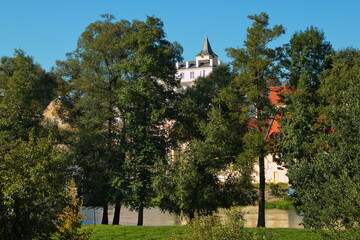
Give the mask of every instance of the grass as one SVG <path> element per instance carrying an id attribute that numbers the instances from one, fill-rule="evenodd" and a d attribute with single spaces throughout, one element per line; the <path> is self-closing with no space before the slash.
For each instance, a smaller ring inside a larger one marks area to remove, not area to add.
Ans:
<path id="1" fill-rule="evenodd" d="M 279 183 L 275 184 L 276 185 L 279 185 L 280 187 L 286 189 L 288 185 L 289 184 L 283 183 Z M 266 182 L 265 187 L 266 190 L 270 188 L 271 185 L 274 185 L 274 184 L 275 183 L 267 183 Z M 252 185 L 254 188 L 258 188 L 258 189 L 260 188 L 260 184 L 258 183 L 252 183 Z"/>
<path id="2" fill-rule="evenodd" d="M 123 226 L 101 225 L 83 225 L 83 229 L 92 229 L 93 233 L 90 239 L 93 240 L 144 240 L 167 239 L 171 238 L 171 236 L 176 234 L 180 236 L 184 234 L 187 228 L 186 226 L 160 226 L 156 227 L 150 226 Z"/>
<path id="3" fill-rule="evenodd" d="M 147 226 L 127 226 L 95 225 L 84 225 L 83 228 L 86 229 L 93 229 L 93 233 L 90 240 L 159 240 L 167 240 L 172 238 L 172 236 L 176 235 L 180 236 L 184 235 L 188 228 L 187 226 L 163 226 L 159 227 Z M 307 229 L 299 229 L 269 228 L 264 229 L 268 234 L 272 235 L 272 239 L 277 240 L 319 240 L 320 238 L 317 234 Z"/>
<path id="4" fill-rule="evenodd" d="M 284 198 L 279 200 L 273 201 L 269 201 L 265 202 L 265 208 L 268 209 L 278 209 L 287 210 L 291 210 L 295 209 L 293 205 L 293 202 L 288 198 Z"/>

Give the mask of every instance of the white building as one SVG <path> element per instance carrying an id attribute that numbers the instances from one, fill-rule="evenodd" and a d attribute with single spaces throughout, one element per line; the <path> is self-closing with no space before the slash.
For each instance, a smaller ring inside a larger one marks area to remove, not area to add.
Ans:
<path id="1" fill-rule="evenodd" d="M 214 53 L 211 47 L 207 35 L 206 37 L 203 46 L 199 54 L 196 56 L 195 61 L 179 62 L 176 63 L 177 73 L 181 80 L 181 85 L 185 87 L 193 85 L 195 78 L 208 76 L 213 70 L 217 66 L 221 64 L 221 61 L 218 60 L 218 56 Z"/>

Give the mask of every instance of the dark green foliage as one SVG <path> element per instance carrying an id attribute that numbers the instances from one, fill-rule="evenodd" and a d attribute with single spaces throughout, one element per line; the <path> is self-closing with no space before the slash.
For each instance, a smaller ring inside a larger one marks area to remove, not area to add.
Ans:
<path id="1" fill-rule="evenodd" d="M 283 157 L 289 168 L 289 175 L 295 190 L 295 207 L 303 217 L 305 227 L 319 228 L 326 227 L 332 229 L 346 228 L 351 229 L 358 229 L 359 223 L 359 214 L 360 190 L 358 185 L 359 179 L 359 145 L 360 127 L 358 119 L 360 108 L 360 86 L 359 82 L 360 72 L 359 66 L 360 56 L 358 50 L 343 50 L 332 57 L 332 67 L 326 71 L 320 79 L 318 94 L 318 105 L 314 105 L 313 110 L 308 116 L 304 117 L 304 111 L 296 111 L 294 104 L 300 105 L 299 101 L 293 99 L 288 112 L 289 116 L 284 120 L 282 127 L 284 135 L 282 141 Z M 297 152 L 292 151 L 296 145 L 298 147 Z M 298 119 L 305 119 L 300 123 Z"/>
<path id="2" fill-rule="evenodd" d="M 197 139 L 204 139 L 204 136 L 200 129 L 204 125 L 208 122 L 208 114 L 222 89 L 228 86 L 230 82 L 235 76 L 230 70 L 229 66 L 225 65 L 220 65 L 212 71 L 210 75 L 206 77 L 200 77 L 195 80 L 195 84 L 183 91 L 182 97 L 178 99 L 176 107 L 177 106 L 178 113 L 173 128 L 173 137 L 182 142 Z"/>
<path id="3" fill-rule="evenodd" d="M 289 84 L 293 91 L 293 94 L 284 94 L 284 101 L 287 106 L 284 110 L 284 115 L 283 124 L 290 126 L 283 130 L 287 144 L 282 145 L 283 151 L 287 153 L 285 157 L 287 163 L 311 153 L 311 149 L 316 151 L 317 147 L 314 143 L 317 131 L 317 126 L 318 106 L 320 100 L 317 91 L 320 85 L 320 76 L 330 65 L 331 60 L 330 55 L 332 51 L 331 44 L 325 41 L 324 33 L 313 27 L 312 27 L 294 34 L 289 44 L 285 45 L 286 57 L 283 62 L 285 67 L 288 72 Z"/>
<path id="4" fill-rule="evenodd" d="M 136 209 L 147 207 L 153 195 L 151 188 L 152 168 L 157 161 L 164 161 L 168 142 L 164 126 L 167 119 L 171 119 L 173 113 L 172 102 L 175 97 L 174 87 L 178 86 L 178 82 L 174 76 L 176 71 L 174 62 L 180 60 L 181 48 L 176 43 L 172 44 L 166 40 L 162 22 L 157 18 L 149 16 L 145 22 L 135 20 L 131 22 L 124 20 L 115 22 L 112 15 L 104 15 L 104 20 L 90 24 L 82 34 L 78 42 L 78 48 L 72 53 L 68 55 L 68 61 L 59 62 L 56 71 L 57 75 L 72 86 L 71 96 L 75 104 L 70 111 L 73 126 L 77 129 L 73 143 L 80 168 L 79 176 L 81 180 L 80 188 L 85 194 L 85 204 L 104 207 L 103 223 L 107 223 L 107 204 L 111 202 L 119 204 L 126 197 L 126 202 Z M 129 181 L 131 174 L 137 177 Z"/>
<path id="5" fill-rule="evenodd" d="M 124 61 L 124 68 L 126 72 L 124 79 L 123 86 L 117 91 L 118 103 L 118 107 L 122 112 L 121 120 L 123 124 L 122 131 L 124 135 L 124 141 L 126 145 L 126 156 L 125 165 L 127 170 L 128 178 L 133 177 L 129 183 L 129 190 L 126 203 L 139 212 L 138 225 L 142 225 L 143 219 L 142 217 L 143 209 L 151 205 L 151 200 L 155 195 L 152 185 L 152 180 L 155 175 L 155 165 L 159 164 L 161 165 L 166 162 L 166 154 L 170 147 L 170 143 L 167 132 L 167 120 L 173 119 L 174 115 L 173 102 L 176 96 L 175 87 L 178 87 L 179 82 L 175 77 L 175 61 L 180 60 L 181 48 L 176 44 L 172 44 L 165 39 L 165 33 L 163 29 L 163 24 L 160 19 L 152 17 L 148 17 L 146 22 L 134 21 L 132 24 L 132 32 L 129 36 L 128 41 L 130 54 L 126 61 Z M 121 189 L 120 183 L 124 180 L 117 178 L 114 183 Z"/>
<path id="6" fill-rule="evenodd" d="M 272 195 L 272 196 L 280 198 L 285 196 L 287 192 L 287 190 L 286 185 L 284 188 L 283 185 L 279 184 L 270 184 L 269 189 L 270 187 L 270 195 Z"/>
<path id="7" fill-rule="evenodd" d="M 43 137 L 47 133 L 41 125 L 43 111 L 54 97 L 54 89 L 56 85 L 55 77 L 51 74 L 46 73 L 39 65 L 34 63 L 32 58 L 28 56 L 21 50 L 15 50 L 15 57 L 2 57 L 0 67 L 0 201 L 0 239 L 31 239 L 35 237 L 42 239 L 48 239 L 50 235 L 55 229 L 55 221 L 62 208 L 62 193 L 69 174 L 67 157 L 54 147 L 54 139 Z"/>
<path id="8" fill-rule="evenodd" d="M 1 152 L 0 163 L 0 210 L 0 238 L 12 240 L 23 239 L 49 239 L 49 237 L 55 230 L 55 223 L 63 208 L 63 194 L 69 175 L 68 163 L 66 156 L 54 147 L 51 139 L 42 138 L 36 139 L 32 133 L 28 142 L 19 140 L 13 143 L 10 150 L 6 152 Z"/>
<path id="9" fill-rule="evenodd" d="M 15 50 L 14 57 L 2 57 L 0 67 L 0 142 L 3 147 L 8 142 L 20 138 L 27 139 L 29 129 L 34 128 L 38 133 L 40 129 L 40 122 L 42 119 L 42 113 L 46 107 L 54 97 L 54 90 L 56 83 L 54 76 L 44 71 L 39 65 L 34 63 L 32 57 L 26 55 L 24 51 L 20 50 Z"/>
<path id="10" fill-rule="evenodd" d="M 64 84 L 65 88 L 62 92 L 70 94 L 73 104 L 63 106 L 70 117 L 70 124 L 76 129 L 70 142 L 75 152 L 78 167 L 77 177 L 79 184 L 80 193 L 85 195 L 85 205 L 100 206 L 104 207 L 103 223 L 107 223 L 107 204 L 119 200 L 122 196 L 120 191 L 117 195 L 111 185 L 111 175 L 120 170 L 124 161 L 124 153 L 123 146 L 119 144 L 122 140 L 121 129 L 121 109 L 117 109 L 117 98 L 116 91 L 122 84 L 122 79 L 124 72 L 120 65 L 129 55 L 125 40 L 131 29 L 130 23 L 126 21 L 113 22 L 110 16 L 105 16 L 105 20 L 90 24 L 82 34 L 78 41 L 78 46 L 76 50 L 68 55 L 68 60 L 57 63 L 57 67 L 54 71 Z"/>
<path id="11" fill-rule="evenodd" d="M 279 75 L 279 64 L 276 62 L 277 58 L 277 52 L 273 49 L 269 48 L 267 44 L 285 32 L 281 24 L 269 29 L 268 24 L 269 16 L 265 13 L 260 13 L 262 14 L 249 16 L 250 19 L 254 21 L 251 27 L 247 29 L 247 38 L 244 42 L 245 48 L 236 49 L 232 48 L 227 49 L 229 57 L 233 58 L 233 68 L 238 72 L 238 76 L 231 82 L 230 87 L 226 88 L 220 95 L 223 101 L 232 113 L 237 122 L 245 126 L 242 142 L 244 143 L 244 150 L 239 156 L 238 165 L 241 166 L 245 164 L 250 165 L 258 158 L 259 162 L 260 185 L 259 212 L 259 218 L 258 227 L 265 227 L 265 184 L 264 157 L 267 153 L 268 147 L 268 143 L 266 133 L 269 126 L 267 120 L 272 119 L 275 113 L 273 105 L 270 102 L 268 94 L 268 81 L 278 79 Z"/>
<path id="12" fill-rule="evenodd" d="M 185 90 L 181 103 L 180 116 L 174 126 L 175 134 L 177 130 L 181 136 L 178 140 L 184 149 L 177 149 L 178 155 L 174 161 L 170 161 L 169 165 L 159 169 L 159 173 L 155 184 L 161 197 L 160 207 L 165 210 L 193 218 L 195 214 L 202 215 L 209 215 L 220 207 L 229 207 L 235 204 L 251 204 L 254 200 L 255 194 L 250 183 L 251 165 L 245 165 L 236 173 L 231 173 L 231 166 L 236 160 L 242 149 L 242 125 L 237 124 L 234 118 L 228 114 L 228 110 L 218 98 L 219 94 L 224 87 L 228 86 L 233 76 L 228 67 L 224 66 L 216 69 L 207 77 L 197 79 L 195 85 Z M 219 175 L 224 175 L 224 179 L 220 182 Z M 191 125 L 186 124 L 190 121 Z"/>
<path id="13" fill-rule="evenodd" d="M 283 65 L 288 72 L 287 76 L 288 78 L 288 84 L 294 89 L 304 89 L 310 86 L 319 86 L 319 79 L 321 72 L 330 67 L 330 60 L 329 56 L 332 51 L 332 47 L 330 43 L 325 40 L 324 33 L 316 28 L 311 26 L 304 31 L 296 32 L 291 39 L 289 44 L 284 45 L 285 57 L 282 61 Z"/>

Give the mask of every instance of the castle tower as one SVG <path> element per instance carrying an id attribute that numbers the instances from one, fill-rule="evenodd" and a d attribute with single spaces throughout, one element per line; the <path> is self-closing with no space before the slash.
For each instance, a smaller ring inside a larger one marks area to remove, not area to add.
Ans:
<path id="1" fill-rule="evenodd" d="M 206 37 L 201 50 L 200 53 L 195 56 L 195 61 L 180 62 L 176 63 L 177 72 L 177 76 L 180 77 L 182 86 L 185 87 L 193 85 L 196 78 L 201 77 L 205 77 L 209 75 L 217 66 L 221 64 L 221 61 L 218 60 L 218 56 L 214 53 L 212 49 L 207 36 Z"/>
<path id="2" fill-rule="evenodd" d="M 196 61 L 208 60 L 212 59 L 217 62 L 218 57 L 213 51 L 210 44 L 207 35 L 203 44 L 203 46 L 199 54 L 197 55 L 196 56 Z"/>

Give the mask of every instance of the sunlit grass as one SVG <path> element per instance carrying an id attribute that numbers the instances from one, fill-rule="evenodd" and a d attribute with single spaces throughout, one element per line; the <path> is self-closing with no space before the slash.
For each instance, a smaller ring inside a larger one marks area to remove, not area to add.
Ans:
<path id="1" fill-rule="evenodd" d="M 95 225 L 84 225 L 83 228 L 88 229 L 93 229 L 91 240 L 154 240 L 156 239 L 171 240 L 173 236 L 177 235 L 179 237 L 183 236 L 188 229 L 188 226 L 163 226 L 159 227 L 149 226 L 127 226 Z M 307 229 L 295 229 L 273 228 L 265 229 L 266 233 L 271 235 L 273 240 L 316 240 L 321 238 L 317 234 Z"/>

